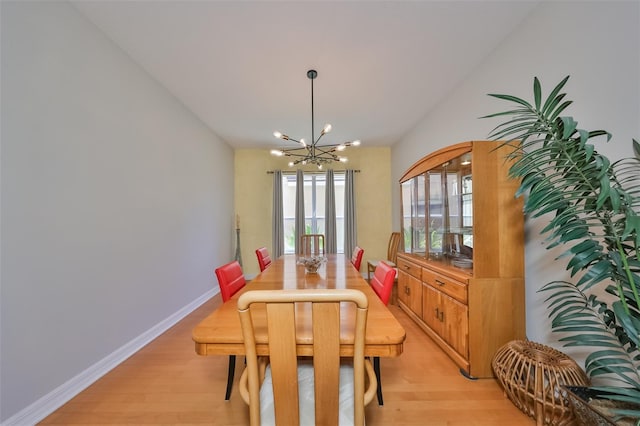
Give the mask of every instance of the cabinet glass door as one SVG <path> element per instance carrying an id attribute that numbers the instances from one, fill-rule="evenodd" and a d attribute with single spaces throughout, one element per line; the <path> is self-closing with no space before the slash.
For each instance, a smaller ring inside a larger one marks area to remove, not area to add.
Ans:
<path id="1" fill-rule="evenodd" d="M 442 172 L 436 170 L 427 172 L 428 192 L 428 225 L 429 233 L 428 237 L 429 251 L 429 258 L 436 260 L 442 258 L 443 252 L 443 236 L 445 232 L 445 226 L 443 213 L 444 205 L 442 178 Z"/>
<path id="2" fill-rule="evenodd" d="M 459 157 L 454 158 L 426 172 L 427 190 L 427 218 L 428 226 L 427 231 L 428 259 L 465 269 L 472 269 L 473 247 L 472 180 L 470 158 L 470 154 L 465 154 Z"/>
<path id="3" fill-rule="evenodd" d="M 411 192 L 413 179 L 409 179 L 401 184 L 402 215 L 402 223 L 404 252 L 411 253 L 412 241 L 411 235 L 413 231 L 411 214 L 412 208 L 412 201 Z"/>
<path id="4" fill-rule="evenodd" d="M 403 183 L 402 184 L 403 218 L 404 246 L 405 252 L 420 254 L 424 254 L 426 245 L 425 201 L 425 179 L 424 175 L 420 175 Z"/>
<path id="5" fill-rule="evenodd" d="M 465 231 L 463 239 L 464 244 L 473 247 L 473 235 L 472 231 L 473 223 L 472 194 L 472 177 L 469 169 L 469 174 L 462 176 L 462 189 L 461 196 L 462 218 L 462 226 Z"/>
<path id="6" fill-rule="evenodd" d="M 472 268 L 473 262 L 473 237 L 472 196 L 472 183 L 470 157 L 466 154 L 450 161 L 443 165 L 443 191 L 447 194 L 445 200 L 445 233 L 443 247 L 444 255 L 453 266 L 466 269 Z"/>

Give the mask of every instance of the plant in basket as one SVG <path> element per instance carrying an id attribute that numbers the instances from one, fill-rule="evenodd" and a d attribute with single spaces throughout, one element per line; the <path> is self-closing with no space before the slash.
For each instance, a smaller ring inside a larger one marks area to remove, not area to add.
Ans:
<path id="1" fill-rule="evenodd" d="M 484 117 L 503 117 L 507 119 L 493 130 L 491 137 L 513 146 L 511 176 L 521 182 L 517 195 L 525 197 L 524 212 L 533 217 L 550 217 L 549 222 L 543 230 L 547 249 L 560 246 L 567 248 L 556 261 L 563 261 L 574 282 L 556 281 L 546 284 L 540 291 L 546 293 L 554 331 L 561 332 L 564 345 L 588 348 L 589 353 L 585 360 L 585 370 L 594 383 L 603 383 L 595 389 L 605 392 L 604 400 L 624 402 L 625 406 L 611 409 L 614 422 L 627 417 L 634 424 L 640 419 L 640 309 L 640 144 L 633 139 L 633 156 L 613 162 L 597 152 L 591 140 L 595 138 L 610 140 L 612 135 L 602 130 L 590 131 L 579 129 L 575 119 L 560 115 L 571 103 L 562 91 L 569 77 L 565 77 L 544 100 L 539 79 L 534 78 L 532 103 L 511 95 L 491 94 L 490 96 L 513 103 L 512 109 Z"/>

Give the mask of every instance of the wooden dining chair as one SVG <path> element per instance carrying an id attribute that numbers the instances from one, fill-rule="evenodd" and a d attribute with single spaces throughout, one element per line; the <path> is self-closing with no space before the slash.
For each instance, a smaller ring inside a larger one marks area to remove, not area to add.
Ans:
<path id="1" fill-rule="evenodd" d="M 388 305 L 390 299 L 396 276 L 396 269 L 383 262 L 379 262 L 375 270 L 374 275 L 370 282 L 370 285 L 374 291 L 385 305 Z M 380 374 L 380 357 L 373 357 L 373 365 L 378 383 L 377 394 L 378 404 L 383 406 L 383 398 Z"/>
<path id="2" fill-rule="evenodd" d="M 301 254 L 304 256 L 316 256 L 325 255 L 324 234 L 305 234 L 300 236 L 301 248 Z"/>
<path id="3" fill-rule="evenodd" d="M 219 285 L 222 299 L 224 303 L 247 284 L 240 264 L 235 260 L 216 269 L 215 272 Z M 229 355 L 228 371 L 227 388 L 226 386 L 225 400 L 229 400 L 232 388 L 235 371 L 236 355 Z"/>
<path id="4" fill-rule="evenodd" d="M 271 263 L 271 258 L 268 251 L 266 247 L 260 247 L 255 251 L 257 258 L 259 266 L 261 272 L 265 270 Z"/>
<path id="5" fill-rule="evenodd" d="M 393 232 L 392 233 L 388 242 L 387 259 L 383 260 L 387 264 L 392 267 L 396 267 L 397 259 L 397 253 L 400 247 L 401 241 L 401 232 Z M 368 279 L 371 280 L 371 273 L 374 272 L 378 264 L 382 260 L 376 259 L 369 259 L 367 262 Z"/>
<path id="6" fill-rule="evenodd" d="M 310 290 L 265 290 L 249 291 L 241 295 L 237 302 L 245 347 L 247 366 L 241 377 L 239 387 L 241 396 L 249 406 L 250 416 L 250 425 L 313 425 L 364 424 L 364 407 L 374 398 L 377 385 L 375 374 L 370 362 L 364 356 L 365 334 L 368 309 L 368 299 L 362 291 L 351 289 L 314 289 Z M 269 357 L 258 357 L 252 315 L 259 315 L 262 319 L 266 310 Z M 302 353 L 312 357 L 312 361 L 298 357 L 296 331 L 301 322 L 309 325 L 312 332 L 312 353 Z M 353 352 L 341 359 L 340 346 L 340 333 L 346 319 L 354 321 L 347 337 L 353 344 Z"/>
<path id="7" fill-rule="evenodd" d="M 352 255 L 351 262 L 357 271 L 361 270 L 360 269 L 361 264 L 364 252 L 364 251 L 365 250 L 358 246 L 356 246 L 353 251 Z"/>

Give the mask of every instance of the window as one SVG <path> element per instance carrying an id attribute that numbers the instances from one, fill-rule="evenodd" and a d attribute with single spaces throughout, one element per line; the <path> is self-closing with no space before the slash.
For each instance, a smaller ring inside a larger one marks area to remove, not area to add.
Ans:
<path id="1" fill-rule="evenodd" d="M 310 173 L 304 173 L 305 229 L 305 233 L 312 233 L 325 234 L 325 199 L 326 181 L 324 173 Z M 284 246 L 286 254 L 291 254 L 295 252 L 295 213 L 296 191 L 296 174 L 283 174 L 282 184 L 284 225 Z M 337 253 L 344 253 L 344 198 L 345 176 L 344 172 L 334 172 L 334 180 L 336 209 Z"/>

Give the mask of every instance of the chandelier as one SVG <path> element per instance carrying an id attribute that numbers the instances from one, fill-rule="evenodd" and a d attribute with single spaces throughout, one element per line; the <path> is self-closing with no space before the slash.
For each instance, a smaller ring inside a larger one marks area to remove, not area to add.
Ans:
<path id="1" fill-rule="evenodd" d="M 284 156 L 294 158 L 289 163 L 290 168 L 297 165 L 315 164 L 321 170 L 323 165 L 334 161 L 343 163 L 348 161 L 346 157 L 338 155 L 338 152 L 344 151 L 348 146 L 359 146 L 361 142 L 358 140 L 350 141 L 338 144 L 326 145 L 318 145 L 320 139 L 326 134 L 330 132 L 332 128 L 331 124 L 325 124 L 317 139 L 315 138 L 314 127 L 314 100 L 313 81 L 318 75 L 317 70 L 309 70 L 306 75 L 311 81 L 311 143 L 307 143 L 304 139 L 297 140 L 289 136 L 278 131 L 273 132 L 274 136 L 283 140 L 297 143 L 299 146 L 288 148 L 284 148 L 271 150 L 271 154 L 275 156 Z"/>

